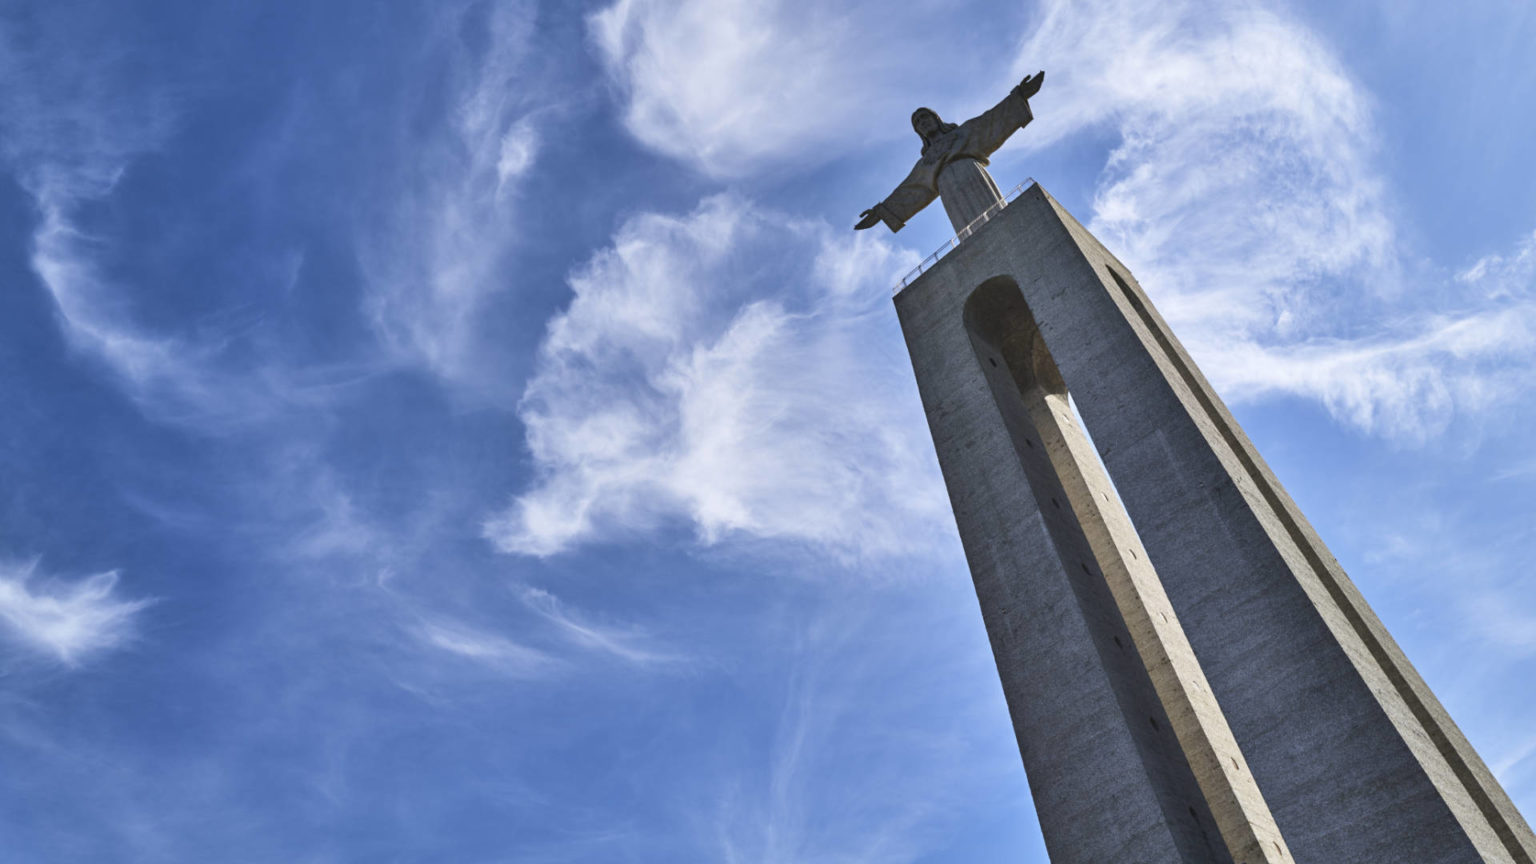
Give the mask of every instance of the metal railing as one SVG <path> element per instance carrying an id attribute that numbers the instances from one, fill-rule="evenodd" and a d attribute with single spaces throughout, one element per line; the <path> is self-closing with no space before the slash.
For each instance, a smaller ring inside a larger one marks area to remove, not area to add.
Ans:
<path id="1" fill-rule="evenodd" d="M 1025 188 L 1034 184 L 1033 178 L 1027 178 L 1008 192 L 999 200 L 991 205 L 951 239 L 942 245 L 903 277 L 893 290 L 892 295 L 898 294 L 906 287 L 934 264 L 945 254 L 971 235 L 1016 198 Z"/>

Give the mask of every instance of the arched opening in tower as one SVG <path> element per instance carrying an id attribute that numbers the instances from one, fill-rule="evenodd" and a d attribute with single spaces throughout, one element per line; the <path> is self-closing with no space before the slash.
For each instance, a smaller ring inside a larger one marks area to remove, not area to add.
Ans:
<path id="1" fill-rule="evenodd" d="M 964 309 L 966 330 L 1024 472 L 1043 525 L 1093 641 L 1110 686 L 1166 818 L 1190 861 L 1232 861 L 1180 740 L 1188 723 L 1184 716 L 1171 717 L 1157 690 L 1182 687 L 1171 678 L 1153 681 L 1168 665 L 1168 644 L 1161 633 L 1177 627 L 1164 595 L 1148 596 L 1139 587 L 1156 580 L 1143 548 L 1108 474 L 1072 406 L 1068 389 L 1016 282 L 1003 275 L 984 282 L 969 296 Z"/>

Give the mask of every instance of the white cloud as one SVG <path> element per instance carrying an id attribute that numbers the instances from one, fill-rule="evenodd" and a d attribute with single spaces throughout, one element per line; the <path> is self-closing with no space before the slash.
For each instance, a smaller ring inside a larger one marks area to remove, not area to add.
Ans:
<path id="1" fill-rule="evenodd" d="M 450 104 L 442 131 L 409 144 L 407 170 L 379 183 L 395 200 L 384 231 L 362 238 L 360 254 L 372 290 L 364 304 L 387 350 L 359 365 L 289 369 L 271 365 L 236 373 L 224 364 L 234 334 L 163 332 L 139 323 L 135 306 L 157 286 L 124 285 L 102 264 L 115 239 L 89 233 L 80 226 L 81 208 L 110 196 L 136 159 L 159 148 L 172 132 L 177 114 L 167 87 L 126 85 L 118 67 L 126 52 L 87 52 L 70 43 L 23 49 L 0 43 L 0 70 L 11 83 L 0 96 L 0 155 L 35 201 L 40 217 L 32 245 L 32 267 L 55 302 L 62 330 L 74 348 L 103 362 L 146 411 L 160 418 L 212 427 L 229 426 L 325 400 L 336 385 L 356 380 L 395 360 L 418 363 L 453 379 L 473 374 L 479 312 L 486 297 L 505 286 L 505 257 L 515 236 L 510 222 L 517 187 L 536 162 L 541 132 L 525 88 L 516 86 L 536 12 L 533 3 L 510 0 L 492 5 L 461 3 L 437 9 L 437 29 L 422 40 L 434 49 L 450 42 Z M 483 50 L 457 43 L 472 16 L 488 30 Z M 298 279 L 302 255 L 280 263 L 279 278 Z"/>
<path id="2" fill-rule="evenodd" d="M 1526 237 L 1507 255 L 1494 253 L 1484 256 L 1456 276 L 1458 282 L 1478 287 L 1491 296 L 1505 296 L 1513 294 L 1529 294 L 1536 283 L 1536 231 Z"/>
<path id="3" fill-rule="evenodd" d="M 136 616 L 151 601 L 122 599 L 116 593 L 117 571 L 103 572 L 71 583 L 38 575 L 34 561 L 24 564 L 0 562 L 0 632 L 13 642 L 68 666 L 75 666 L 96 655 L 121 646 L 133 637 Z"/>
<path id="4" fill-rule="evenodd" d="M 502 136 L 496 170 L 498 180 L 497 187 L 498 192 L 504 190 L 507 183 L 522 176 L 533 164 L 539 144 L 538 131 L 526 115 L 517 122 Z"/>
<path id="5" fill-rule="evenodd" d="M 1519 393 L 1529 383 L 1536 309 L 1530 300 L 1530 244 L 1508 258 L 1493 255 L 1461 274 L 1464 286 L 1498 278 L 1500 289 L 1450 290 L 1448 278 L 1411 293 L 1375 159 L 1371 103 L 1325 44 L 1299 23 L 1258 3 L 1120 0 L 1080 3 L 1049 0 L 1019 51 L 1016 71 L 1048 69 L 1025 150 L 1051 146 L 1085 130 L 1111 127 L 1121 134 L 1101 177 L 1088 226 L 1132 268 L 1220 391 L 1237 400 L 1286 393 L 1320 401 L 1341 421 L 1369 433 L 1418 442 L 1442 432 L 1459 413 L 1476 413 Z"/>
<path id="6" fill-rule="evenodd" d="M 90 199 L 76 199 L 46 186 L 35 193 L 42 219 L 33 236 L 32 268 L 53 298 L 62 330 L 72 347 L 103 362 L 141 405 L 158 413 L 177 416 L 216 414 L 250 416 L 272 393 L 258 394 L 259 382 L 234 382 L 213 369 L 218 346 L 198 344 L 174 337 L 153 334 L 140 329 L 124 311 L 129 296 L 102 274 L 95 258 L 107 241 L 87 235 L 74 224 L 74 211 Z"/>
<path id="7" fill-rule="evenodd" d="M 301 467 L 292 471 L 292 476 L 280 476 L 273 481 L 273 488 L 280 490 L 279 500 L 269 503 L 267 513 L 287 515 L 288 511 L 298 511 L 296 521 L 305 526 L 297 531 L 293 525 L 284 525 L 282 530 L 289 540 L 278 545 L 299 559 L 324 560 L 339 558 L 373 563 L 376 573 L 385 573 L 400 555 L 399 548 L 405 541 L 397 532 L 382 531 L 358 505 L 353 492 L 349 490 L 332 469 L 313 455 L 288 453 L 284 457 Z"/>
<path id="8" fill-rule="evenodd" d="M 423 645 L 484 666 L 506 676 L 516 678 L 533 678 L 545 676 L 559 667 L 559 661 L 545 653 L 497 634 L 488 632 L 449 618 L 423 620 L 408 631 Z"/>
<path id="9" fill-rule="evenodd" d="M 628 220 L 613 241 L 570 277 L 575 296 L 569 309 L 551 322 L 520 409 L 539 480 L 485 529 L 505 551 L 536 555 L 555 554 L 575 542 L 684 521 L 706 545 L 728 539 L 773 539 L 811 545 L 846 556 L 927 550 L 947 522 L 947 510 L 888 295 L 890 279 L 912 263 L 882 240 L 763 211 L 735 197 L 710 197 L 685 218 L 646 214 Z"/>
<path id="10" fill-rule="evenodd" d="M 170 88 L 151 80 L 129 85 L 122 69 L 135 57 L 133 50 L 80 38 L 64 15 L 65 24 L 43 22 L 24 45 L 11 43 L 0 28 L 0 75 L 7 83 L 0 91 L 0 160 L 32 199 L 39 217 L 31 239 L 30 266 L 53 301 L 61 330 L 72 349 L 101 363 L 146 412 L 160 418 L 216 426 L 245 422 L 292 404 L 307 402 L 339 379 L 356 376 L 356 370 L 313 369 L 298 373 L 264 368 L 258 374 L 233 375 L 218 366 L 230 341 L 203 322 L 197 335 L 157 332 L 139 322 L 138 307 L 159 286 L 122 284 L 103 262 L 111 259 L 116 238 L 88 231 L 80 218 L 84 208 L 111 197 L 136 160 L 159 149 L 174 131 L 178 111 Z M 303 258 L 295 254 L 279 264 L 282 277 L 295 279 Z"/>
<path id="11" fill-rule="evenodd" d="M 542 589 L 527 587 L 521 593 L 524 604 L 551 624 L 568 640 L 586 649 L 608 655 L 636 666 L 656 666 L 680 662 L 684 658 L 652 646 L 647 636 L 636 628 L 598 624 L 574 612 L 555 596 Z"/>
<path id="12" fill-rule="evenodd" d="M 1387 333 L 1352 339 L 1317 339 L 1274 345 L 1236 341 L 1203 345 L 1201 354 L 1228 399 L 1241 400 L 1276 394 L 1298 394 L 1321 401 L 1335 417 L 1357 428 L 1407 442 L 1422 442 L 1444 431 L 1458 414 L 1482 412 L 1526 392 L 1533 380 L 1531 346 L 1536 337 L 1536 307 L 1528 303 L 1450 317 L 1431 316 L 1412 322 L 1410 333 Z"/>
<path id="13" fill-rule="evenodd" d="M 173 126 L 174 112 L 168 100 L 151 86 L 130 92 L 120 85 L 115 65 L 41 35 L 40 44 L 25 47 L 10 43 L 0 30 L 0 74 L 8 81 L 0 96 L 0 155 L 34 202 L 41 217 L 32 239 L 31 264 L 53 298 L 64 331 L 73 347 L 99 357 L 138 391 L 182 377 L 181 349 L 177 344 L 138 333 L 125 319 L 122 302 L 109 302 L 111 290 L 94 259 L 106 242 L 77 226 L 80 205 L 109 196 L 135 158 L 158 147 Z"/>
<path id="14" fill-rule="evenodd" d="M 489 378 L 476 364 L 482 311 L 488 297 L 508 287 L 508 254 L 517 237 L 514 207 L 518 182 L 532 169 L 540 147 L 539 100 L 555 100 L 549 84 L 530 86 L 529 58 L 537 5 L 521 0 L 508 0 L 485 7 L 455 3 L 441 8 L 434 31 L 423 36 L 426 44 L 451 43 L 447 116 L 442 126 L 404 149 L 399 176 L 387 178 L 393 202 L 387 206 L 382 229 L 371 227 L 359 238 L 360 257 L 372 290 L 367 306 L 378 332 L 395 355 L 457 382 Z M 470 24 L 486 27 L 483 47 L 455 43 Z M 422 100 L 443 98 L 434 90 L 422 90 Z M 404 114 L 401 122 L 409 127 L 420 121 Z"/>
<path id="15" fill-rule="evenodd" d="M 33 235 L 31 266 L 53 300 L 62 332 L 73 349 L 101 362 L 124 390 L 148 416 L 213 431 L 245 427 L 252 422 L 273 418 L 292 409 L 323 404 L 341 387 L 374 373 L 368 365 L 339 365 L 292 369 L 272 363 L 252 371 L 232 372 L 224 362 L 230 341 L 221 335 L 159 334 L 138 324 L 131 312 L 144 287 L 122 284 L 103 274 L 97 260 L 112 240 L 88 235 L 75 224 L 75 211 L 93 199 L 75 199 L 46 187 L 34 194 L 42 218 Z"/>
<path id="16" fill-rule="evenodd" d="M 590 34 L 623 100 L 624 125 L 644 145 L 716 177 L 735 177 L 783 163 L 826 161 L 871 138 L 886 139 L 911 134 L 905 119 L 917 105 L 914 94 L 932 93 L 969 77 L 971 60 L 951 52 L 930 50 L 939 31 L 963 31 L 968 13 L 963 3 L 905 9 L 896 17 L 885 3 L 828 4 L 790 0 L 620 0 L 589 17 Z"/>

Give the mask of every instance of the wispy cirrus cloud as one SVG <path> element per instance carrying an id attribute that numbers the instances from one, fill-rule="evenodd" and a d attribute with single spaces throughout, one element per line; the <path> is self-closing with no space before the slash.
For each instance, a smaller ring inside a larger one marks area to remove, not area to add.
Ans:
<path id="1" fill-rule="evenodd" d="M 1532 757 L 1536 755 L 1536 735 L 1531 735 L 1515 743 L 1496 756 L 1490 766 L 1503 785 L 1513 788 L 1518 780 L 1528 779 L 1532 772 Z"/>
<path id="2" fill-rule="evenodd" d="M 1333 50 L 1303 25 L 1268 4 L 1110 0 L 1084 4 L 1052 1 L 1020 48 L 1016 69 L 1051 69 L 1027 147 L 1049 147 L 1085 130 L 1111 128 L 1121 135 L 1099 179 L 1088 226 L 1131 266 L 1223 394 L 1238 400 L 1284 394 L 1319 401 L 1340 421 L 1369 434 L 1419 443 L 1439 434 L 1459 415 L 1479 413 L 1521 391 L 1536 361 L 1530 346 L 1536 315 L 1521 252 L 1486 258 L 1453 280 L 1437 273 L 1410 273 L 1376 162 L 1377 141 L 1370 98 L 1346 71 Z M 1503 292 L 1486 290 L 1496 278 Z"/>
<path id="3" fill-rule="evenodd" d="M 167 385 L 178 389 L 194 383 L 183 380 L 182 347 L 172 341 L 141 333 L 132 323 L 96 260 L 107 242 L 79 225 L 80 208 L 110 195 L 135 159 L 159 147 L 175 125 L 175 104 L 163 88 L 124 88 L 116 72 L 122 56 L 94 56 L 66 40 L 62 26 L 49 27 L 50 16 L 43 16 L 44 24 L 25 47 L 7 30 L 0 30 L 0 72 L 8 83 L 0 92 L 0 157 L 32 199 L 40 216 L 30 251 L 33 269 L 54 300 L 62 328 L 73 346 L 102 360 L 134 389 L 141 391 Z"/>
<path id="4" fill-rule="evenodd" d="M 534 87 L 536 2 L 500 0 L 489 4 L 449 3 L 437 9 L 425 44 L 447 48 L 447 103 L 439 107 L 440 92 L 427 88 L 415 96 L 444 116 L 424 133 L 415 114 L 422 106 L 402 105 L 400 164 L 388 185 L 390 196 L 380 222 L 363 229 L 358 241 L 360 258 L 371 287 L 367 307 L 376 329 L 394 356 L 459 383 L 493 377 L 478 366 L 483 307 L 490 296 L 509 287 L 509 255 L 517 240 L 517 190 L 539 156 L 543 134 L 540 117 L 558 100 L 549 81 Z"/>
<path id="5" fill-rule="evenodd" d="M 1275 395 L 1303 396 L 1322 402 L 1334 417 L 1358 429 L 1407 443 L 1423 443 L 1444 431 L 1457 416 L 1479 415 L 1528 391 L 1536 377 L 1531 346 L 1536 337 L 1536 304 L 1524 302 L 1453 314 L 1429 314 L 1367 336 L 1355 338 L 1319 336 L 1285 344 L 1234 342 L 1203 346 L 1202 356 L 1211 359 L 1217 382 L 1229 399 L 1243 400 Z"/>
<path id="6" fill-rule="evenodd" d="M 962 37 L 966 3 L 905 10 L 894 17 L 885 3 L 845 3 L 834 7 L 801 0 L 620 0 L 588 17 L 589 33 L 620 96 L 625 127 L 644 145 L 715 177 L 738 177 L 783 165 L 825 162 L 846 152 L 854 142 L 910 135 L 904 122 L 918 94 L 946 88 L 968 78 L 972 61 L 948 51 L 934 52 L 935 33 L 954 33 L 957 38 L 976 38 L 972 30 Z"/>
<path id="7" fill-rule="evenodd" d="M 817 862 L 821 864 L 868 864 L 969 857 L 936 851 L 957 814 L 996 807 L 1026 821 L 1031 815 L 1002 701 L 993 693 L 956 686 L 966 668 L 991 669 L 992 662 L 978 630 L 974 639 L 938 646 L 931 643 L 937 622 L 954 615 L 971 625 L 974 615 L 964 594 L 937 590 L 924 601 L 885 605 L 892 597 L 861 596 L 857 608 L 832 608 L 785 627 L 780 647 L 785 665 L 765 696 L 764 729 L 711 769 L 702 785 L 710 803 L 694 807 L 709 819 L 699 830 L 703 855 L 726 862 Z M 1032 861 L 1027 843 L 1009 850 Z M 900 715 L 900 724 L 877 720 Z M 924 708 L 946 706 L 933 714 Z"/>
<path id="8" fill-rule="evenodd" d="M 445 71 L 448 99 L 429 86 L 402 94 L 398 112 L 397 172 L 374 179 L 380 198 L 352 203 L 361 213 L 356 241 L 367 285 L 358 313 L 373 325 L 378 340 L 342 363 L 294 367 L 280 351 L 254 341 L 241 326 L 201 322 L 182 331 L 147 325 L 140 311 L 158 300 L 159 285 L 131 284 L 113 271 L 110 261 L 123 257 L 120 238 L 94 231 L 83 212 L 111 198 L 138 160 L 164 148 L 175 132 L 183 109 L 185 82 L 131 80 L 121 72 L 136 56 L 109 32 L 82 39 L 71 16 L 59 15 L 58 32 L 44 28 L 22 47 L 0 31 L 0 68 L 9 84 L 0 95 L 0 158 L 34 200 L 39 218 L 31 249 L 32 267 L 55 303 L 62 330 L 74 348 L 102 363 L 149 415 L 218 429 L 323 403 L 339 388 L 403 363 L 419 364 L 455 381 L 495 377 L 476 365 L 484 300 L 507 287 L 508 255 L 517 238 L 513 219 L 518 190 L 542 150 L 541 109 L 558 99 L 526 84 L 536 4 L 519 0 L 439 5 L 429 16 L 417 61 Z M 267 295 L 287 294 L 303 275 L 304 255 L 295 250 L 273 265 Z"/>
<path id="9" fill-rule="evenodd" d="M 810 545 L 848 557 L 928 550 L 948 518 L 887 296 L 889 279 L 911 262 L 882 239 L 839 234 L 823 223 L 802 222 L 724 195 L 708 199 L 686 217 L 643 214 L 626 222 L 613 241 L 570 277 L 575 296 L 568 310 L 552 320 L 520 409 L 538 480 L 503 513 L 486 523 L 486 534 L 505 551 L 544 556 L 585 540 L 619 536 L 672 523 L 691 525 L 701 543 L 763 539 Z"/>
<path id="10" fill-rule="evenodd" d="M 127 395 L 152 417 L 216 429 L 229 427 L 315 402 L 336 384 L 354 379 L 368 370 L 336 367 L 296 370 L 265 360 L 253 368 L 232 358 L 244 327 L 210 316 L 182 329 L 146 325 L 143 310 L 161 300 L 162 284 L 137 284 L 116 274 L 112 262 L 133 256 L 122 238 L 87 219 L 87 211 L 113 199 L 140 159 L 162 150 L 178 129 L 186 87 L 153 74 L 146 79 L 126 73 L 143 59 L 140 49 L 78 10 L 59 8 L 38 15 L 24 37 L 0 27 L 0 73 L 7 85 L 0 89 L 0 161 L 31 198 L 37 214 L 29 251 L 31 268 L 52 300 L 61 332 L 75 352 L 100 364 Z M 271 267 L 275 279 L 296 280 L 303 258 L 295 252 Z"/>
<path id="11" fill-rule="evenodd" d="M 1343 541 L 1334 547 L 1429 684 L 1497 774 L 1517 805 L 1527 810 L 1536 798 L 1536 764 L 1530 760 L 1532 741 L 1527 711 L 1502 682 L 1529 680 L 1536 671 L 1536 602 L 1526 560 L 1536 529 L 1522 508 L 1532 499 L 1528 491 L 1510 489 L 1521 481 L 1466 473 L 1465 458 L 1459 454 L 1440 467 L 1428 459 L 1425 474 L 1389 486 L 1380 480 L 1352 491 L 1312 516 Z"/>
<path id="12" fill-rule="evenodd" d="M 132 313 L 138 291 L 105 274 L 98 257 L 114 243 L 111 238 L 92 235 L 76 222 L 77 209 L 100 199 L 96 196 L 75 197 L 45 189 L 34 193 L 42 219 L 33 236 L 31 263 L 35 273 L 54 301 L 63 334 L 74 349 L 102 363 L 122 388 L 150 417 L 214 430 L 230 428 L 317 401 L 335 385 L 355 379 L 367 370 L 339 368 L 292 370 L 270 367 L 248 374 L 230 372 L 223 364 L 230 341 L 224 337 L 157 332 L 138 323 Z"/>
<path id="13" fill-rule="evenodd" d="M 474 623 L 437 607 L 444 605 L 430 597 L 392 591 L 393 610 L 409 622 L 403 627 L 423 653 L 414 659 L 426 659 L 428 654 L 459 662 L 468 661 L 510 678 L 530 680 L 565 679 L 578 674 L 597 673 L 615 661 L 627 670 L 655 673 L 686 668 L 692 663 L 688 655 L 663 646 L 645 628 L 632 624 L 603 622 L 542 589 L 522 585 L 514 589 L 523 609 L 534 614 L 532 620 L 514 610 L 497 617 L 499 624 Z M 515 635 L 502 631 L 507 625 L 516 627 Z"/>
<path id="14" fill-rule="evenodd" d="M 69 667 L 77 666 L 98 655 L 123 646 L 134 637 L 136 618 L 152 601 L 145 599 L 124 599 L 117 592 L 118 572 L 110 571 L 71 581 L 38 573 L 36 560 L 25 563 L 0 561 L 0 633 L 15 645 Z"/>
<path id="15" fill-rule="evenodd" d="M 479 665 L 508 677 L 524 679 L 545 677 L 561 667 L 560 661 L 547 653 L 497 633 L 475 627 L 454 619 L 438 617 L 422 621 L 409 629 L 409 633 L 423 646 Z"/>
<path id="16" fill-rule="evenodd" d="M 686 659 L 683 655 L 667 651 L 653 644 L 653 640 L 639 628 L 599 623 L 582 614 L 549 592 L 538 588 L 526 587 L 521 590 L 521 598 L 524 604 L 556 629 L 565 640 L 587 650 L 612 657 L 632 666 L 649 667 L 678 664 Z"/>
<path id="17" fill-rule="evenodd" d="M 1515 244 L 1514 248 L 1506 253 L 1490 253 L 1456 274 L 1456 281 L 1465 285 L 1474 286 L 1486 296 L 1496 298 L 1518 295 L 1529 295 L 1536 284 L 1536 230 Z"/>

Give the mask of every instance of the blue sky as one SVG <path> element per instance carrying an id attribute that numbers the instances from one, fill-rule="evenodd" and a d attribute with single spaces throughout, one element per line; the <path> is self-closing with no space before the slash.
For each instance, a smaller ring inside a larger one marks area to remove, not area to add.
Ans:
<path id="1" fill-rule="evenodd" d="M 1044 861 L 1023 773 L 891 306 L 889 286 L 951 232 L 937 207 L 894 236 L 849 227 L 907 171 L 918 147 L 906 117 L 920 103 L 962 121 L 1036 68 L 1048 71 L 1032 124 L 993 159 L 999 186 L 1037 178 L 1132 267 L 1299 503 L 1523 810 L 1536 812 L 1536 586 L 1527 560 L 1536 535 L 1536 177 L 1528 158 L 1536 127 L 1536 10 L 1516 0 L 1336 4 L 1162 0 L 820 4 L 803 0 L 203 3 L 0 3 L 0 836 L 15 861 L 895 862 Z"/>

